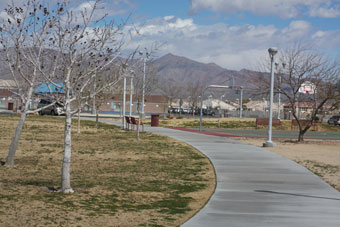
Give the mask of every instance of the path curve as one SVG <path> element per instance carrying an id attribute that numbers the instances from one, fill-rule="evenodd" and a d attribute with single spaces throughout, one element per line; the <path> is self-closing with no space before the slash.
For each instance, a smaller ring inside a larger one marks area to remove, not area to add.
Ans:
<path id="1" fill-rule="evenodd" d="M 210 159 L 215 169 L 217 177 L 217 183 L 216 190 L 208 202 L 197 214 L 181 226 L 185 227 L 311 227 L 340 227 L 340 193 L 311 172 L 305 168 L 290 160 L 266 150 L 227 138 L 159 127 L 145 127 L 146 131 L 170 137 L 184 142 L 196 148 Z M 112 124 L 112 121 L 101 120 Z"/>
<path id="2" fill-rule="evenodd" d="M 340 193 L 326 183 L 320 178 L 305 168 L 290 160 L 263 149 L 226 138 L 158 127 L 146 127 L 147 131 L 171 137 L 189 144 L 207 156 L 211 161 L 215 169 L 217 177 L 217 186 L 215 192 L 205 207 L 183 225 L 183 227 L 218 227 L 222 226 L 241 227 L 279 227 L 283 226 L 290 227 L 340 227 Z"/>

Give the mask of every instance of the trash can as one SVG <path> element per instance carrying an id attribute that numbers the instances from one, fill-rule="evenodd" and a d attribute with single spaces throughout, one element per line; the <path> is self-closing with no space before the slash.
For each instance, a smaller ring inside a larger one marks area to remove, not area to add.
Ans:
<path id="1" fill-rule="evenodd" d="M 151 117 L 151 127 L 158 127 L 159 125 L 159 114 L 152 114 Z"/>
<path id="2" fill-rule="evenodd" d="M 8 110 L 13 110 L 14 104 L 12 103 L 8 103 Z"/>

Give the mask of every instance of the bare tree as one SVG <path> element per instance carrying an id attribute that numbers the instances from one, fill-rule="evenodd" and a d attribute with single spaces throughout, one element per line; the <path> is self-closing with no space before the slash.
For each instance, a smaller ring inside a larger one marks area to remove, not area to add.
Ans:
<path id="1" fill-rule="evenodd" d="M 70 181 L 70 175 L 72 142 L 71 137 L 72 116 L 89 100 L 102 91 L 117 84 L 121 78 L 122 70 L 122 65 L 119 59 L 122 55 L 121 51 L 122 47 L 125 43 L 125 37 L 122 31 L 124 24 L 120 24 L 116 25 L 113 21 L 104 20 L 106 15 L 99 15 L 95 13 L 100 9 L 100 0 L 93 1 L 86 5 L 76 9 L 71 7 L 66 1 L 58 1 L 56 5 L 50 8 L 44 6 L 40 2 L 33 0 L 29 0 L 26 4 L 27 8 L 23 10 L 12 7 L 10 12 L 16 12 L 21 15 L 16 17 L 17 21 L 17 28 L 23 23 L 23 14 L 27 15 L 27 22 L 31 27 L 15 30 L 20 34 L 25 31 L 28 39 L 36 38 L 38 44 L 44 43 L 48 43 L 49 52 L 48 56 L 42 57 L 42 53 L 46 50 L 46 46 L 40 45 L 38 49 L 29 42 L 23 44 L 23 47 L 31 47 L 29 54 L 33 56 L 33 60 L 28 60 L 31 72 L 35 73 L 49 83 L 64 91 L 64 95 L 62 99 L 65 111 L 64 150 L 64 155 L 62 167 L 61 187 L 61 191 L 67 193 L 73 193 Z M 43 24 L 41 25 L 40 34 L 31 31 L 41 20 L 42 15 L 46 17 Z M 97 77 L 97 75 L 101 75 L 100 78 L 104 82 L 97 85 L 94 92 L 92 83 Z M 43 65 L 43 60 L 50 59 L 48 66 Z M 16 51 L 17 61 L 23 53 Z M 30 96 L 33 91 L 32 85 L 28 93 Z M 31 86 L 33 82 L 25 78 Z M 129 56 L 123 58 L 129 61 Z M 11 45 L 16 47 L 17 42 Z M 23 39 L 19 35 L 18 40 Z M 23 48 L 18 45 L 17 49 Z M 56 82 L 62 82 L 62 85 Z M 86 92 L 92 89 L 90 93 Z"/>
<path id="2" fill-rule="evenodd" d="M 184 87 L 179 83 L 171 79 L 163 79 L 160 81 L 160 85 L 159 87 L 162 92 L 168 99 L 169 104 L 171 107 L 174 100 L 182 97 L 184 93 Z"/>
<path id="3" fill-rule="evenodd" d="M 2 22 L 0 28 L 0 44 L 2 47 L 2 52 L 3 60 L 8 63 L 10 73 L 15 84 L 15 90 L 13 92 L 20 97 L 22 105 L 20 119 L 11 143 L 5 165 L 9 167 L 14 166 L 15 155 L 21 133 L 27 114 L 40 111 L 41 109 L 33 111 L 29 111 L 30 103 L 36 86 L 47 80 L 43 79 L 41 72 L 43 71 L 47 72 L 45 67 L 44 60 L 50 53 L 49 46 L 49 34 L 52 30 L 51 26 L 58 18 L 57 13 L 49 13 L 47 9 L 40 4 L 39 1 L 30 0 L 20 7 L 10 5 L 5 9 L 6 17 Z M 48 106 L 56 104 L 54 102 Z"/>
<path id="4" fill-rule="evenodd" d="M 150 94 L 156 90 L 159 86 L 159 75 L 157 74 L 157 70 L 153 64 L 153 60 L 149 57 L 147 61 L 145 63 L 145 78 L 144 91 L 146 95 Z M 143 84 L 144 70 L 144 64 L 143 59 L 137 59 L 137 60 L 131 67 L 135 73 L 133 88 L 134 88 L 134 93 L 138 104 L 142 103 Z M 150 57 L 153 52 L 152 48 L 149 53 Z"/>
<path id="5" fill-rule="evenodd" d="M 190 101 L 190 105 L 192 106 L 193 114 L 195 113 L 195 109 L 197 106 L 199 102 L 199 96 L 200 96 L 204 85 L 199 81 L 195 81 L 197 82 L 187 84 L 187 86 L 186 91 Z"/>
<path id="6" fill-rule="evenodd" d="M 61 72 L 61 74 L 50 75 L 53 79 L 60 75 L 64 85 L 65 94 L 64 99 L 66 117 L 65 120 L 65 131 L 64 156 L 62 170 L 62 179 L 61 190 L 66 193 L 72 193 L 73 191 L 70 182 L 71 147 L 71 118 L 79 109 L 72 109 L 72 103 L 77 100 L 81 100 L 85 101 L 91 99 L 97 94 L 109 87 L 113 86 L 118 83 L 121 76 L 121 65 L 117 58 L 121 56 L 121 49 L 124 43 L 120 33 L 123 25 L 115 25 L 113 21 L 100 25 L 100 23 L 104 23 L 103 18 L 98 19 L 93 16 L 98 8 L 99 0 L 90 3 L 89 7 L 80 10 L 80 18 L 75 16 L 73 12 L 66 3 L 59 4 L 57 10 L 62 16 L 63 20 L 59 20 L 54 26 L 53 40 L 55 39 L 55 48 L 58 52 L 55 56 L 57 64 L 55 64 L 54 72 Z M 106 82 L 97 84 L 96 89 L 89 94 L 86 91 L 93 89 L 92 81 L 99 75 L 106 75 L 99 77 Z"/>
<path id="7" fill-rule="evenodd" d="M 100 108 L 104 102 L 110 98 L 114 92 L 112 91 L 111 87 L 107 87 L 104 83 L 106 82 L 104 74 L 98 74 L 94 79 L 93 83 L 94 85 L 88 95 L 88 97 L 92 97 L 87 103 L 89 106 L 92 106 L 92 113 L 94 113 L 96 117 L 96 127 L 98 127 L 99 119 L 99 114 Z M 102 90 L 98 92 L 95 88 L 98 86 L 101 87 L 106 87 L 105 89 Z M 94 95 L 91 96 L 90 93 L 91 92 L 93 92 L 94 90 Z M 101 78 L 104 77 L 104 79 Z"/>
<path id="8" fill-rule="evenodd" d="M 321 54 L 315 51 L 297 44 L 291 49 L 281 51 L 278 59 L 282 64 L 277 64 L 277 75 L 282 75 L 282 83 L 279 83 L 276 79 L 275 90 L 286 97 L 290 105 L 292 115 L 297 122 L 299 131 L 298 141 L 303 141 L 305 133 L 308 131 L 317 120 L 317 115 L 323 108 L 326 104 L 337 105 L 340 101 L 340 88 L 339 90 L 340 79 L 339 62 L 335 61 L 331 61 Z M 302 124 L 302 120 L 299 113 L 299 103 L 307 101 L 313 108 L 311 114 L 304 120 L 305 124 Z M 314 90 L 308 94 L 301 93 L 301 90 L 304 84 L 309 84 Z M 268 85 L 269 83 L 265 82 L 264 84 Z M 262 80 L 263 83 L 266 80 Z"/>

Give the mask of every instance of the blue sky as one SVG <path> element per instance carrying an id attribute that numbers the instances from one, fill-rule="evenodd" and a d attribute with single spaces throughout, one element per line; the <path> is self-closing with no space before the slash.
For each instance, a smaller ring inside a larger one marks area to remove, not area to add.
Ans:
<path id="1" fill-rule="evenodd" d="M 157 52 L 157 57 L 169 53 L 187 57 L 205 63 L 215 63 L 225 68 L 237 70 L 244 69 L 257 69 L 259 62 L 268 57 L 267 48 L 275 46 L 280 50 L 291 47 L 298 43 L 302 43 L 333 58 L 340 57 L 340 0 L 101 0 L 103 8 L 111 17 L 120 20 L 131 14 L 132 18 L 129 22 L 139 29 L 139 34 L 129 44 L 128 48 L 132 49 L 137 47 L 150 49 L 155 42 L 164 44 Z M 74 7 L 88 1 L 81 0 L 71 0 Z M 12 0 L 1 0 L 0 10 L 5 5 Z M 26 0 L 13 0 L 17 5 Z M 53 4 L 58 0 L 42 0 Z"/>
<path id="2" fill-rule="evenodd" d="M 189 11 L 191 4 L 189 0 L 141 0 L 134 3 L 135 9 L 132 11 L 137 15 L 142 15 L 149 19 L 157 17 L 162 17 L 172 15 L 182 18 L 193 18 L 195 23 L 203 25 L 211 25 L 215 23 L 222 23 L 239 25 L 246 24 L 261 24 L 266 25 L 275 24 L 277 27 L 282 28 L 288 25 L 293 19 L 306 20 L 311 21 L 315 26 L 321 29 L 331 30 L 332 29 L 338 29 L 340 24 L 339 17 L 328 18 L 318 17 L 310 17 L 307 15 L 300 15 L 293 18 L 281 18 L 280 16 L 270 15 L 263 15 L 259 16 L 249 11 L 235 11 L 231 13 L 223 13 L 223 11 L 204 10 L 194 13 Z M 228 0 L 225 0 L 226 3 Z"/>
<path id="3" fill-rule="evenodd" d="M 151 47 L 153 42 L 165 43 L 158 52 L 159 55 L 171 53 L 207 63 L 213 62 L 225 68 L 239 70 L 243 68 L 255 69 L 261 60 L 267 56 L 267 49 L 272 46 L 276 46 L 280 49 L 288 48 L 297 43 L 303 43 L 331 57 L 339 56 L 340 40 L 340 0 L 216 0 L 149 0 L 131 1 L 125 0 L 124 3 L 129 2 L 129 6 L 126 10 L 132 13 L 136 24 L 141 26 L 141 36 L 136 38 L 134 46 Z"/>

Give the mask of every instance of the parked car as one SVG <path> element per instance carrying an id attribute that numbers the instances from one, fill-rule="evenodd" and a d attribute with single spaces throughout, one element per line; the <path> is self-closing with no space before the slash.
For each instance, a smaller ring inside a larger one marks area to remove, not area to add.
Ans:
<path id="1" fill-rule="evenodd" d="M 331 125 L 340 125 L 340 116 L 333 116 L 328 120 L 328 124 Z"/>
<path id="2" fill-rule="evenodd" d="M 216 110 L 206 109 L 202 109 L 202 114 L 208 116 L 212 116 L 213 118 L 216 114 Z"/>
<path id="3" fill-rule="evenodd" d="M 189 114 L 190 112 L 190 108 L 182 108 L 181 111 L 182 114 Z"/>
<path id="4" fill-rule="evenodd" d="M 39 110 L 39 115 L 45 115 L 43 114 L 52 115 L 57 115 L 57 116 L 65 114 L 64 109 L 64 107 L 63 103 L 59 102 L 58 102 L 55 104 L 45 108 L 40 111 Z M 51 100 L 45 99 L 41 99 L 37 107 L 38 109 L 51 104 L 52 102 Z"/>

